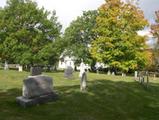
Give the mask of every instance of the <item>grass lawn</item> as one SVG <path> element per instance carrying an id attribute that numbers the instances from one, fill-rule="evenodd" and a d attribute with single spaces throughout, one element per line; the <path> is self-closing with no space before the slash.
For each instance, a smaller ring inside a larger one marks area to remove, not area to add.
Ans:
<path id="1" fill-rule="evenodd" d="M 52 102 L 40 105 L 27 108 L 22 108 L 16 104 L 15 98 L 22 95 L 22 80 L 30 74 L 26 72 L 6 71 L 0 70 L 0 120 L 159 120 L 159 79 L 151 80 L 148 89 L 147 89 L 137 82 L 134 81 L 132 77 L 109 76 L 102 74 L 97 75 L 93 73 L 88 73 L 88 87 L 86 92 L 80 92 L 79 85 L 80 81 L 78 77 L 78 73 L 74 73 L 74 78 L 70 80 L 63 77 L 64 76 L 62 72 L 52 73 L 43 73 L 50 76 L 54 79 L 54 87 L 55 91 L 59 94 L 59 98 L 56 102 Z"/>

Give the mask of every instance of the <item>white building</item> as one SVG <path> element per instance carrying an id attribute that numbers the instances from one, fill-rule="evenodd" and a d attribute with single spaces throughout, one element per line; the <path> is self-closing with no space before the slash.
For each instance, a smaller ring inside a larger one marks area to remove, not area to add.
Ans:
<path id="1" fill-rule="evenodd" d="M 58 69 L 64 70 L 67 66 L 71 66 L 74 70 L 75 66 L 74 61 L 74 57 L 64 56 L 66 57 L 60 57 L 59 64 L 58 65 Z"/>

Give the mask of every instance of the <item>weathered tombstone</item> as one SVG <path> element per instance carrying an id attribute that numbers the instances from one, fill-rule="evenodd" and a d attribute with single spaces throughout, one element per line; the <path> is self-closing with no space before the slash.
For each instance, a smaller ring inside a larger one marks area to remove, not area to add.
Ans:
<path id="1" fill-rule="evenodd" d="M 139 81 L 142 85 L 144 82 L 145 76 L 144 78 L 145 74 L 145 71 L 140 71 L 139 74 Z"/>
<path id="2" fill-rule="evenodd" d="M 111 75 L 110 69 L 109 71 L 108 69 L 107 75 Z"/>
<path id="3" fill-rule="evenodd" d="M 101 66 L 99 62 L 98 61 L 95 65 L 97 75 L 98 73 L 99 75 L 99 69 Z"/>
<path id="4" fill-rule="evenodd" d="M 140 83 L 148 88 L 149 80 L 149 72 L 147 71 L 140 71 L 139 74 L 139 81 Z"/>
<path id="5" fill-rule="evenodd" d="M 42 68 L 38 66 L 31 67 L 31 71 L 30 69 L 31 73 L 31 76 L 41 75 L 42 73 Z"/>
<path id="6" fill-rule="evenodd" d="M 124 73 L 122 73 L 122 77 L 125 77 L 127 75 Z"/>
<path id="7" fill-rule="evenodd" d="M 23 71 L 23 67 L 20 65 L 18 65 L 18 71 L 21 72 Z"/>
<path id="8" fill-rule="evenodd" d="M 112 72 L 112 75 L 115 76 L 115 72 Z"/>
<path id="9" fill-rule="evenodd" d="M 80 68 L 80 75 L 79 73 L 80 81 L 81 81 L 80 84 L 80 90 L 82 91 L 86 90 L 86 86 L 87 76 L 85 68 L 85 64 L 82 62 L 81 61 Z"/>
<path id="10" fill-rule="evenodd" d="M 154 73 L 153 78 L 154 81 L 156 78 L 156 73 Z"/>
<path id="11" fill-rule="evenodd" d="M 81 92 L 82 91 L 86 90 L 86 87 L 87 75 L 85 71 L 82 75 L 81 80 L 81 81 L 80 85 L 81 83 L 80 87 Z"/>
<path id="12" fill-rule="evenodd" d="M 134 74 L 135 80 L 137 80 L 138 76 L 138 72 L 136 70 Z"/>
<path id="13" fill-rule="evenodd" d="M 67 66 L 64 72 L 64 77 L 68 78 L 72 78 L 73 74 L 73 68 L 71 66 Z"/>
<path id="14" fill-rule="evenodd" d="M 18 102 L 21 106 L 25 107 L 34 105 L 43 103 L 56 100 L 57 98 L 57 94 L 54 93 L 52 86 L 53 86 L 53 82 L 52 78 L 47 76 L 41 75 L 34 75 L 40 72 L 39 71 L 37 72 L 38 69 L 35 70 L 33 69 L 31 74 L 35 76 L 27 76 L 29 77 L 23 80 L 23 85 L 22 96 L 16 98 L 17 104 Z"/>
<path id="15" fill-rule="evenodd" d="M 4 70 L 8 70 L 9 68 L 7 61 L 5 61 L 4 68 Z"/>

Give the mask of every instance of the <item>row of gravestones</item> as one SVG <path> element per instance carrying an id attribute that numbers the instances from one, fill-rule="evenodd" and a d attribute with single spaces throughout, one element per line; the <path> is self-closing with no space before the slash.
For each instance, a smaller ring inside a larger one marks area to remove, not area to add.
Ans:
<path id="1" fill-rule="evenodd" d="M 10 67 L 17 68 L 18 68 L 18 71 L 21 72 L 23 71 L 23 67 L 21 65 L 17 64 L 12 64 L 10 65 L 6 62 L 8 61 L 5 61 L 4 66 L 4 70 L 8 70 Z"/>
<path id="2" fill-rule="evenodd" d="M 29 76 L 24 80 L 23 81 L 23 89 L 22 96 L 16 98 L 17 103 L 24 107 L 31 106 L 37 104 L 44 103 L 49 101 L 53 101 L 57 99 L 58 97 L 56 93 L 54 91 L 52 87 L 53 85 L 53 81 L 51 77 L 40 74 L 42 73 L 42 71 L 41 67 L 33 67 L 31 70 L 31 76 Z M 82 62 L 80 65 L 80 71 L 79 76 L 81 81 L 80 86 L 81 91 L 85 91 L 86 89 L 86 84 L 87 78 L 86 67 L 84 63 Z M 138 77 L 138 81 L 142 84 L 145 84 L 145 80 L 147 80 L 147 86 L 148 84 L 148 73 L 144 72 L 139 72 L 139 75 L 136 71 L 135 73 L 135 75 L 136 81 Z M 67 66 L 66 70 L 65 68 L 64 76 L 69 79 L 72 78 L 73 74 L 73 69 L 71 66 Z"/>
<path id="3" fill-rule="evenodd" d="M 54 91 L 52 87 L 53 85 L 53 79 L 51 77 L 40 74 L 42 73 L 42 71 L 41 67 L 33 67 L 31 70 L 31 76 L 27 76 L 29 77 L 23 80 L 23 85 L 22 96 L 17 97 L 16 99 L 17 103 L 24 107 L 30 106 L 47 102 L 56 100 L 58 97 L 56 93 Z M 81 79 L 81 88 L 80 86 L 81 91 L 84 91 L 86 88 L 86 83 L 87 77 L 85 69 L 85 64 L 82 62 L 80 66 L 80 75 L 79 75 Z M 68 66 L 66 69 L 64 74 L 66 78 L 71 78 L 73 73 L 73 69 L 72 68 Z"/>
<path id="4" fill-rule="evenodd" d="M 135 80 L 139 82 L 141 84 L 147 88 L 148 88 L 149 80 L 149 75 L 148 71 L 138 71 L 140 72 L 135 71 Z"/>

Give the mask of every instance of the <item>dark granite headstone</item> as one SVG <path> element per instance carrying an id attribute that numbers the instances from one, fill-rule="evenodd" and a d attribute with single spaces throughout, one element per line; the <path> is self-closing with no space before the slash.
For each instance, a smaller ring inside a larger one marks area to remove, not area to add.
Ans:
<path id="1" fill-rule="evenodd" d="M 31 76 L 41 75 L 42 73 L 42 68 L 38 66 L 33 66 L 35 67 L 31 67 Z"/>

